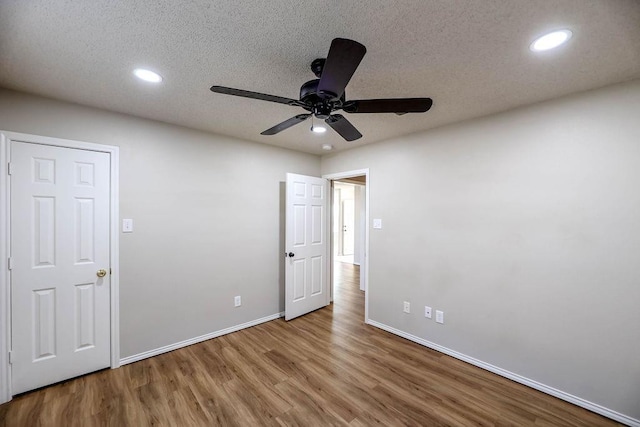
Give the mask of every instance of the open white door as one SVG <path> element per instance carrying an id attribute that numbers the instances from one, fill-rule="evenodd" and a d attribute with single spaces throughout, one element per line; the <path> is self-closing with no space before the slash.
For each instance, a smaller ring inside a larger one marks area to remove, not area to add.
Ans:
<path id="1" fill-rule="evenodd" d="M 108 153 L 19 142 L 11 142 L 11 222 L 12 392 L 16 394 L 110 366 L 110 201 L 110 154 Z"/>
<path id="2" fill-rule="evenodd" d="M 329 183 L 327 179 L 287 173 L 286 182 L 286 216 L 285 239 L 286 256 L 285 277 L 285 319 L 289 320 L 325 306 L 329 304 L 329 254 L 328 233 Z"/>

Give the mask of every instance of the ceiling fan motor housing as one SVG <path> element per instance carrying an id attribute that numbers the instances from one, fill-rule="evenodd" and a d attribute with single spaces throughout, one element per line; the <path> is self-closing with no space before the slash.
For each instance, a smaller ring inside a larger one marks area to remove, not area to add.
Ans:
<path id="1" fill-rule="evenodd" d="M 313 104 L 316 100 L 321 100 L 317 95 L 317 87 L 320 79 L 314 79 L 303 84 L 300 89 L 300 100 L 306 104 Z"/>
<path id="2" fill-rule="evenodd" d="M 320 97 L 317 92 L 317 89 L 320 79 L 314 79 L 303 84 L 300 89 L 300 100 L 308 106 L 307 110 L 312 112 L 317 119 L 326 119 L 330 114 L 334 110 L 342 107 L 342 105 L 345 100 L 345 95 L 343 94 L 340 99 L 333 101 Z"/>

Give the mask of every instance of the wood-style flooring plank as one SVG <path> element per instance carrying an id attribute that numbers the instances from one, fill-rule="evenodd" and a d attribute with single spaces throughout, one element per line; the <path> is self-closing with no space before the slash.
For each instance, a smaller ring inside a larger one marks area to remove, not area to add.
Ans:
<path id="1" fill-rule="evenodd" d="M 359 289 L 359 267 L 337 262 L 334 267 L 336 286 L 333 305 L 287 322 L 280 319 L 111 370 L 105 370 L 20 395 L 0 407 L 0 427 L 64 426 L 329 426 L 613 426 L 618 424 L 596 414 L 368 325 L 364 323 L 364 294 Z"/>

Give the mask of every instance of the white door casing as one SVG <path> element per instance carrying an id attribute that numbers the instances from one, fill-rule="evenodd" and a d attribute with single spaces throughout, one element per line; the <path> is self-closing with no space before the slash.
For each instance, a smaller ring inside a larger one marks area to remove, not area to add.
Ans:
<path id="1" fill-rule="evenodd" d="M 285 267 L 285 319 L 289 320 L 325 306 L 329 304 L 329 251 L 328 232 L 329 184 L 326 179 L 288 173 L 286 177 L 286 210 L 285 243 L 286 256 Z"/>
<path id="2" fill-rule="evenodd" d="M 106 153 L 11 141 L 11 287 L 12 395 L 110 366 L 110 154 Z M 97 272 L 100 268 L 106 271 L 105 277 L 98 277 Z"/>

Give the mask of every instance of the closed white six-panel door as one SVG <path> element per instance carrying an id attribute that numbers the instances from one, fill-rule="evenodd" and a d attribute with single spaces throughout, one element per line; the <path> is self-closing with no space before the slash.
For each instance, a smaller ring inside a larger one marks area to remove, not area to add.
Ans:
<path id="1" fill-rule="evenodd" d="M 286 262 L 285 271 L 285 319 L 289 320 L 329 304 L 328 273 L 329 246 L 327 240 L 327 216 L 329 187 L 327 179 L 287 173 L 286 182 L 286 221 L 285 232 Z"/>
<path id="2" fill-rule="evenodd" d="M 11 218 L 12 393 L 16 394 L 107 367 L 110 363 L 109 195 L 110 154 L 106 153 L 20 142 L 11 142 Z"/>

